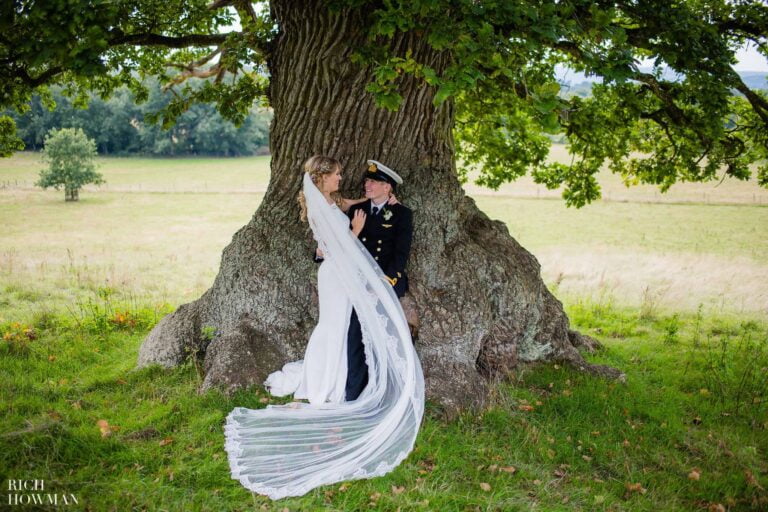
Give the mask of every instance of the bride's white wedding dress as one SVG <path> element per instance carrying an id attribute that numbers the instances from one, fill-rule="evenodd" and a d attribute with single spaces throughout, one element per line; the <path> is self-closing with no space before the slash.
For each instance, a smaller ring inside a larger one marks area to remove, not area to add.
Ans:
<path id="1" fill-rule="evenodd" d="M 294 402 L 284 405 L 269 405 L 264 409 L 235 408 L 227 417 L 225 428 L 225 445 L 232 475 L 248 489 L 275 499 L 304 494 L 316 487 L 341 481 L 381 476 L 396 467 L 412 450 L 423 414 L 424 402 L 424 384 L 422 371 L 399 300 L 376 262 L 349 229 L 346 216 L 326 201 L 306 173 L 303 180 L 309 223 L 325 257 L 318 274 L 318 291 L 320 302 L 320 319 L 311 337 L 304 360 L 286 364 L 282 370 L 272 373 L 267 381 L 273 393 L 294 394 L 294 398 L 309 397 L 310 403 Z M 352 305 L 357 312 L 362 329 L 370 382 L 356 401 L 343 401 L 346 378 L 346 333 Z"/>
<path id="2" fill-rule="evenodd" d="M 286 396 L 292 394 L 295 399 L 308 399 L 311 404 L 321 404 L 325 402 L 344 402 L 347 373 L 347 334 L 352 308 L 351 302 L 334 275 L 334 265 L 326 259 L 319 266 L 317 278 L 318 285 L 319 315 L 318 322 L 310 337 L 303 360 L 286 363 L 282 369 L 270 374 L 264 384 L 273 396 Z M 349 219 L 334 203 L 330 208 L 336 213 L 334 222 L 338 222 L 340 229 L 349 229 Z"/>

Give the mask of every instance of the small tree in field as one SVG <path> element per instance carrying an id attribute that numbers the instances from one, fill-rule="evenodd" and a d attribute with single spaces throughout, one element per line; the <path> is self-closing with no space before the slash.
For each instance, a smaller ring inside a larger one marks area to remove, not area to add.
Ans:
<path id="1" fill-rule="evenodd" d="M 103 176 L 96 172 L 94 160 L 97 153 L 95 141 L 87 137 L 85 133 L 79 128 L 64 128 L 57 130 L 53 130 L 45 137 L 43 157 L 50 166 L 40 172 L 40 179 L 34 184 L 43 188 L 53 187 L 57 190 L 63 185 L 65 192 L 65 201 L 77 201 L 79 197 L 79 191 L 82 186 L 89 183 L 100 184 L 104 183 Z"/>

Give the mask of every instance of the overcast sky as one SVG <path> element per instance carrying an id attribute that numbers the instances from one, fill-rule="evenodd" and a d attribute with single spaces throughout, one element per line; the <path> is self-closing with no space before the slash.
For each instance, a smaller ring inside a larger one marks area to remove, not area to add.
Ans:
<path id="1" fill-rule="evenodd" d="M 737 58 L 739 63 L 733 68 L 738 71 L 768 71 L 768 63 L 765 57 L 758 53 L 753 44 L 744 49 L 740 50 L 737 54 Z"/>

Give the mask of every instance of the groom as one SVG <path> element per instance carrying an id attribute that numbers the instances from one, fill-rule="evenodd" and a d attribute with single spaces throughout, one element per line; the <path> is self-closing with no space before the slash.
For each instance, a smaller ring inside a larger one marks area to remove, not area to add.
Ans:
<path id="1" fill-rule="evenodd" d="M 368 200 L 352 206 L 347 213 L 350 219 L 354 217 L 356 210 L 362 210 L 366 215 L 365 224 L 358 238 L 378 263 L 384 273 L 388 278 L 398 298 L 402 298 L 408 290 L 408 281 L 405 269 L 409 255 L 412 237 L 412 213 L 410 209 L 401 204 L 387 205 L 388 198 L 404 180 L 390 168 L 374 160 L 367 160 L 368 167 L 365 177 L 365 195 Z M 356 400 L 368 383 L 368 367 L 365 361 L 361 327 L 355 310 L 353 309 L 348 330 L 347 343 L 348 369 L 346 387 L 346 401 Z"/>

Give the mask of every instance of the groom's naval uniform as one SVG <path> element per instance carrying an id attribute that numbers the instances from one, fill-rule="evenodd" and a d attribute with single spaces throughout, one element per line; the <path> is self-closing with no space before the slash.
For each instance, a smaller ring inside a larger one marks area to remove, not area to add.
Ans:
<path id="1" fill-rule="evenodd" d="M 412 237 L 412 211 L 402 204 L 390 205 L 386 203 L 374 213 L 371 199 L 350 207 L 348 215 L 351 220 L 356 210 L 363 210 L 367 216 L 364 226 L 358 237 L 361 242 L 378 263 L 384 273 L 389 279 L 398 297 L 403 297 L 408 290 L 408 280 L 405 270 L 410 250 Z M 346 397 L 348 401 L 356 399 L 368 383 L 368 369 L 365 359 L 361 328 L 357 315 L 353 308 L 348 331 L 347 348 L 348 369 L 346 388 Z M 369 166 L 365 178 L 388 182 L 394 187 L 403 181 L 396 173 L 382 164 L 373 160 L 368 160 Z"/>

